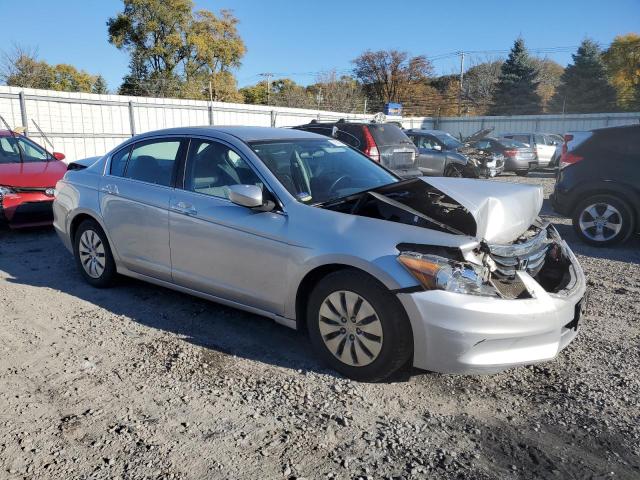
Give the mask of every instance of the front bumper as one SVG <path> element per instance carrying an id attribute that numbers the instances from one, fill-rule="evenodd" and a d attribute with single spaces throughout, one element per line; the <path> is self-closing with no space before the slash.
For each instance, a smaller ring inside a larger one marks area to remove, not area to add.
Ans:
<path id="1" fill-rule="evenodd" d="M 0 206 L 0 221 L 9 225 L 10 228 L 19 228 L 51 225 L 53 221 L 53 212 L 52 208 L 53 198 L 39 192 L 11 194 L 3 196 Z"/>
<path id="2" fill-rule="evenodd" d="M 548 293 L 528 274 L 521 272 L 520 276 L 532 295 L 529 299 L 506 299 L 468 295 L 436 290 L 413 293 L 403 293 L 397 294 L 410 317 L 414 338 L 414 366 L 435 372 L 473 374 L 498 372 L 517 365 L 534 363 L 552 359 L 576 337 L 577 327 L 574 323 L 579 315 L 586 289 L 584 274 L 574 255 L 564 243 L 571 260 L 571 281 L 566 289 L 556 294 Z"/>

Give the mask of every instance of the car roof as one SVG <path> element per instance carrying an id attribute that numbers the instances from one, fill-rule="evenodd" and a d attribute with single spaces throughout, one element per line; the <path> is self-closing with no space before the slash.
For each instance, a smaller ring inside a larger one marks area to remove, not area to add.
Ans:
<path id="1" fill-rule="evenodd" d="M 420 134 L 420 133 L 433 135 L 444 134 L 448 134 L 448 132 L 442 130 L 426 129 L 409 129 L 411 130 L 407 130 L 407 132 L 416 133 Z"/>
<path id="2" fill-rule="evenodd" d="M 193 127 L 185 127 L 171 128 L 147 132 L 136 136 L 136 139 L 142 139 L 148 137 L 162 135 L 214 135 L 217 133 L 222 133 L 232 135 L 245 142 L 274 140 L 291 139 L 315 139 L 320 138 L 325 139 L 327 137 L 310 132 L 286 128 L 262 127 L 238 126 L 197 126 Z"/>

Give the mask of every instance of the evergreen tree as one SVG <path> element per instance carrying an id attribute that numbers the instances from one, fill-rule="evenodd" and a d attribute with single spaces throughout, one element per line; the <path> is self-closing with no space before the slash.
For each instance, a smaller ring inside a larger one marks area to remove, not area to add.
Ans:
<path id="1" fill-rule="evenodd" d="M 522 38 L 517 38 L 506 62 L 502 65 L 500 75 L 493 97 L 490 115 L 538 114 L 542 112 L 542 101 L 537 91 L 538 85 L 536 68 L 529 56 Z"/>
<path id="2" fill-rule="evenodd" d="M 107 84 L 105 79 L 102 75 L 98 75 L 95 79 L 95 80 L 92 87 L 92 93 L 97 94 L 108 94 L 108 89 Z"/>
<path id="3" fill-rule="evenodd" d="M 593 113 L 606 112 L 615 109 L 616 101 L 616 90 L 609 82 L 606 70 L 599 47 L 595 42 L 586 38 L 581 44 L 576 53 L 572 55 L 573 63 L 567 66 L 561 78 L 561 82 L 552 101 L 552 108 L 555 112 L 576 113 Z"/>

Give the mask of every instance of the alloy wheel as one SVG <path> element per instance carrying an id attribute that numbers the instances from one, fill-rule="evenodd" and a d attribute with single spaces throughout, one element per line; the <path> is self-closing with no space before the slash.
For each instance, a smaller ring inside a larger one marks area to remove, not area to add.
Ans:
<path id="1" fill-rule="evenodd" d="M 579 226 L 582 233 L 588 238 L 593 241 L 600 242 L 608 241 L 618 235 L 622 228 L 622 216 L 618 209 L 611 205 L 606 203 L 596 203 L 586 207 L 581 213 L 579 219 Z"/>
<path id="2" fill-rule="evenodd" d="M 85 230 L 81 235 L 78 249 L 81 263 L 86 273 L 91 277 L 96 279 L 101 277 L 105 269 L 105 248 L 98 234 L 92 230 Z"/>
<path id="3" fill-rule="evenodd" d="M 379 355 L 382 348 L 383 340 L 382 324 L 376 312 L 368 301 L 356 293 L 345 290 L 340 290 L 332 293 L 324 299 L 319 312 L 319 327 L 323 342 L 328 350 L 340 361 L 351 366 L 364 366 L 373 362 Z"/>

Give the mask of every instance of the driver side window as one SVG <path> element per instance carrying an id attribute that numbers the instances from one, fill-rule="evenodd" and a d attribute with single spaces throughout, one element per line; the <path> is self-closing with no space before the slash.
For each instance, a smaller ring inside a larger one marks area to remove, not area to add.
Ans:
<path id="1" fill-rule="evenodd" d="M 431 138 L 423 136 L 420 136 L 418 142 L 418 148 L 421 148 L 429 150 L 435 150 L 435 143 Z"/>
<path id="2" fill-rule="evenodd" d="M 227 199 L 229 198 L 229 185 L 248 184 L 263 187 L 263 183 L 246 162 L 235 151 L 223 144 L 218 142 L 196 139 L 192 139 L 190 145 L 186 168 L 184 188 L 190 191 Z"/>

